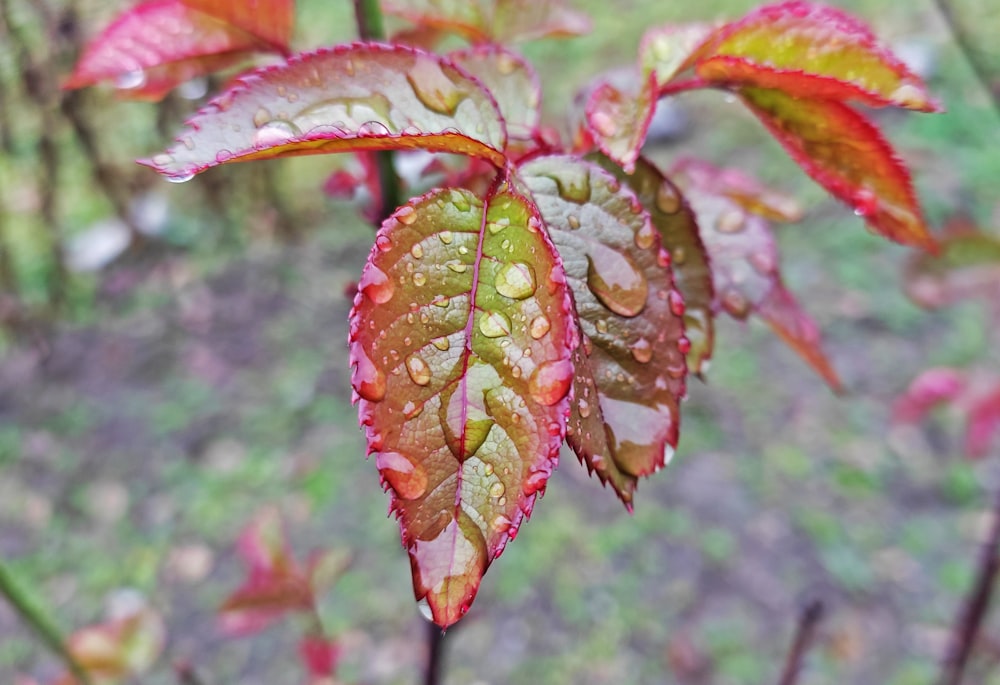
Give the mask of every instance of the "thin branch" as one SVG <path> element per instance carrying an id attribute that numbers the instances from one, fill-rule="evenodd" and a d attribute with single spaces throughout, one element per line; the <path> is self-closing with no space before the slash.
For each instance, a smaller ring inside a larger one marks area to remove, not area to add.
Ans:
<path id="1" fill-rule="evenodd" d="M 444 647 L 445 633 L 439 626 L 432 622 L 427 622 L 426 626 L 427 636 L 427 663 L 424 678 L 423 685 L 441 685 L 444 670 Z"/>
<path id="2" fill-rule="evenodd" d="M 0 592 L 21 618 L 53 653 L 60 658 L 82 685 L 91 685 L 91 679 L 67 649 L 60 631 L 24 588 L 16 580 L 8 567 L 0 559 Z"/>
<path id="3" fill-rule="evenodd" d="M 991 80 L 988 68 L 976 54 L 976 50 L 972 44 L 972 40 L 955 16 L 951 6 L 949 0 L 935 0 L 935 3 L 959 49 L 965 59 L 972 69 L 978 81 L 988 95 L 998 115 L 1000 115 L 1000 84 L 994 84 Z"/>
<path id="4" fill-rule="evenodd" d="M 963 674 L 991 600 L 995 580 L 1000 564 L 1000 492 L 998 487 L 994 502 L 990 533 L 980 550 L 975 582 L 968 593 L 958 614 L 951 634 L 949 646 L 942 663 L 939 685 L 960 685 Z"/>
<path id="5" fill-rule="evenodd" d="M 783 671 L 778 685 L 793 685 L 797 682 L 804 656 L 810 648 L 814 638 L 816 628 L 824 613 L 824 606 L 821 600 L 814 600 L 805 606 L 800 615 L 795 636 L 786 659 Z"/>
<path id="6" fill-rule="evenodd" d="M 186 661 L 179 661 L 174 664 L 173 668 L 180 685 L 205 685 L 203 680 L 198 675 L 192 664 Z"/>

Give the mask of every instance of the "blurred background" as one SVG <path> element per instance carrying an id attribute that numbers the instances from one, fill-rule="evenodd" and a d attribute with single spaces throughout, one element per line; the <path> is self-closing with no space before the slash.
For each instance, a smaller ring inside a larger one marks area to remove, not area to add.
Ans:
<path id="1" fill-rule="evenodd" d="M 65 632 L 101 620 L 105 605 L 123 592 L 140 592 L 164 615 L 169 637 L 164 657 L 143 683 L 176 683 L 171 661 L 190 660 L 208 685 L 300 682 L 294 644 L 301 629 L 287 622 L 247 641 L 226 639 L 216 627 L 215 609 L 243 576 L 233 545 L 241 528 L 265 504 L 282 511 L 297 555 L 319 547 L 347 550 L 355 563 L 322 599 L 321 614 L 344 648 L 339 680 L 348 683 L 415 683 L 424 660 L 424 627 L 413 603 L 409 567 L 350 403 L 346 293 L 358 276 L 374 235 L 350 204 L 328 198 L 320 187 L 345 158 L 312 157 L 219 167 L 186 184 L 171 185 L 132 161 L 159 151 L 217 83 L 189 83 L 158 105 L 120 101 L 109 88 L 60 91 L 81 47 L 127 5 L 110 0 L 0 0 L 0 555 L 48 606 Z M 827 351 L 849 390 L 839 398 L 761 324 L 723 320 L 707 384 L 691 379 L 680 448 L 671 466 L 641 485 L 632 517 L 567 452 L 533 518 L 486 576 L 475 607 L 448 636 L 448 683 L 609 684 L 613 683 L 748 684 L 776 681 L 802 605 L 818 597 L 828 609 L 801 684 L 918 685 L 932 682 L 956 611 L 969 587 L 999 476 L 997 447 L 977 462 L 962 456 L 961 422 L 946 410 L 922 427 L 891 425 L 890 404 L 927 367 L 1000 368 L 996 332 L 982 303 L 971 301 L 927 314 L 904 297 L 901 278 L 908 251 L 867 233 L 861 220 L 813 185 L 742 108 L 718 93 L 694 93 L 661 110 L 649 155 L 665 166 L 684 154 L 743 169 L 801 200 L 808 214 L 801 224 L 779 227 L 785 281 L 822 327 Z M 910 166 L 930 223 L 937 228 L 959 213 L 994 235 L 1000 230 L 1000 113 L 933 1 L 856 0 L 833 3 L 859 15 L 927 80 L 947 114 L 872 113 Z M 660 22 L 738 17 L 757 3 L 747 1 L 575 0 L 595 21 L 591 36 L 523 46 L 540 71 L 551 122 L 565 115 L 576 91 L 603 69 L 632 62 L 641 32 Z M 21 674 L 49 680 L 61 667 L 0 602 L 0 683 Z M 353 39 L 351 3 L 298 0 L 296 50 Z M 950 2 L 988 74 L 1000 74 L 1000 7 L 990 0 Z M 1000 683 L 1000 616 L 988 618 L 968 683 Z"/>

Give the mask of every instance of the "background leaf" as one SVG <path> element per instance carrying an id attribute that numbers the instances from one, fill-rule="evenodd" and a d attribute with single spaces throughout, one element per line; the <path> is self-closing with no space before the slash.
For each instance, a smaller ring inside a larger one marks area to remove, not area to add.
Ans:
<path id="1" fill-rule="evenodd" d="M 920 254 L 911 258 L 906 269 L 904 285 L 907 294 L 915 303 L 928 308 L 936 308 L 972 297 L 984 297 L 994 299 L 1000 296 L 1000 241 L 997 237 L 979 232 L 967 220 L 958 219 L 951 222 L 946 230 L 946 235 L 941 241 L 941 255 Z"/>
<path id="2" fill-rule="evenodd" d="M 435 622 L 444 627 L 455 623 L 469 608 L 484 572 L 519 528 L 555 464 L 564 435 L 568 393 L 572 382 L 571 351 L 578 340 L 562 265 L 531 202 L 507 188 L 489 194 L 485 204 L 468 190 L 439 190 L 412 201 L 384 223 L 360 282 L 351 321 L 352 383 L 360 399 L 358 412 L 402 530 L 403 543 L 409 551 L 417 599 L 426 601 Z"/>
<path id="3" fill-rule="evenodd" d="M 190 120 L 175 145 L 144 163 L 175 180 L 185 180 L 194 174 L 221 163 L 292 155 L 380 149 L 421 149 L 459 153 L 481 157 L 502 167 L 507 139 L 506 129 L 493 99 L 478 82 L 440 56 L 407 47 L 358 43 L 296 56 L 286 64 L 262 69 L 243 77 Z"/>
<path id="4" fill-rule="evenodd" d="M 586 106 L 586 121 L 590 135 L 602 152 L 622 166 L 627 173 L 633 171 L 655 110 L 656 100 L 654 79 L 650 76 L 636 84 L 634 88 L 622 89 L 609 82 L 603 82 L 591 91 Z"/>
<path id="5" fill-rule="evenodd" d="M 541 93 L 538 77 L 532 65 L 514 52 L 498 46 L 479 46 L 449 54 L 449 59 L 482 82 L 496 100 L 501 114 L 506 123 L 508 133 L 512 138 L 532 139 L 539 130 Z"/>
<path id="6" fill-rule="evenodd" d="M 575 358 L 574 400 L 566 437 L 578 455 L 605 483 L 609 483 L 630 508 L 637 478 L 658 471 L 672 454 L 679 435 L 679 401 L 685 392 L 687 342 L 683 325 L 683 301 L 673 285 L 668 259 L 663 259 L 659 234 L 636 196 L 601 167 L 571 156 L 552 156 L 533 160 L 520 168 L 563 260 L 584 336 Z"/>

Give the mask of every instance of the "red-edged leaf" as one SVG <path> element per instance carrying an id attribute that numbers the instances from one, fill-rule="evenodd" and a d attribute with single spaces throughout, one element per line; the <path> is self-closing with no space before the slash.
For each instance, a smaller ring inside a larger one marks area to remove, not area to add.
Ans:
<path id="1" fill-rule="evenodd" d="M 639 50 L 639 68 L 644 76 L 653 75 L 657 87 L 661 87 L 674 79 L 705 40 L 710 37 L 715 26 L 707 23 L 692 23 L 688 24 L 675 24 L 656 27 L 647 31 L 641 40 Z"/>
<path id="2" fill-rule="evenodd" d="M 247 635 L 263 629 L 288 612 L 306 610 L 314 605 L 314 595 L 310 576 L 293 560 L 280 517 L 276 511 L 268 509 L 261 512 L 242 532 L 237 544 L 238 552 L 248 566 L 248 576 L 244 583 L 226 599 L 219 610 L 219 621 L 224 632 L 233 635 Z"/>
<path id="3" fill-rule="evenodd" d="M 920 78 L 910 72 L 903 62 L 879 45 L 868 27 L 862 22 L 838 9 L 798 0 L 760 7 L 739 21 L 725 25 L 694 51 L 687 61 L 701 78 L 714 83 L 779 89 L 790 95 L 801 98 L 855 99 L 871 106 L 896 106 L 925 111 L 939 110 Z"/>
<path id="4" fill-rule="evenodd" d="M 837 101 L 799 99 L 776 90 L 746 88 L 741 91 L 742 98 L 797 163 L 815 180 L 834 196 L 851 206 L 879 234 L 901 243 L 920 247 L 933 253 L 938 247 L 927 228 L 914 195 L 908 172 L 875 126 L 851 108 Z"/>
<path id="5" fill-rule="evenodd" d="M 166 638 L 166 628 L 159 613 L 148 607 L 141 607 L 125 616 L 79 630 L 69 638 L 67 647 L 82 669 L 94 679 L 118 680 L 139 675 L 149 670 L 162 653 Z"/>
<path id="6" fill-rule="evenodd" d="M 804 212 L 798 201 L 793 197 L 766 187 L 750 176 L 736 168 L 718 168 L 707 162 L 691 158 L 684 158 L 673 165 L 674 172 L 683 174 L 693 185 L 712 188 L 713 192 L 723 195 L 740 205 L 749 212 L 759 215 L 771 221 L 790 222 L 798 222 L 803 218 Z"/>
<path id="7" fill-rule="evenodd" d="M 713 180 L 722 170 L 713 176 L 707 173 L 707 163 L 697 166 L 698 174 L 691 176 L 683 174 L 684 165 L 675 177 L 685 181 L 686 196 L 699 220 L 699 230 L 710 260 L 716 296 L 716 306 L 738 319 L 745 319 L 754 311 L 766 321 L 779 336 L 819 373 L 835 391 L 842 390 L 840 380 L 822 351 L 818 327 L 785 288 L 778 270 L 779 256 L 768 223 L 760 216 L 753 214 L 725 194 L 726 186 Z"/>
<path id="8" fill-rule="evenodd" d="M 609 82 L 601 83 L 590 92 L 586 107 L 586 122 L 591 138 L 606 155 L 617 162 L 629 173 L 633 171 L 655 110 L 656 100 L 654 77 L 650 76 L 641 80 L 634 88 L 622 89 Z"/>
<path id="9" fill-rule="evenodd" d="M 591 23 L 586 16 L 571 9 L 564 0 L 408 0 L 404 2 L 384 2 L 384 12 L 402 17 L 421 26 L 455 33 L 474 43 L 487 43 L 506 44 L 546 37 L 580 35 L 590 31 Z"/>
<path id="10" fill-rule="evenodd" d="M 306 635 L 299 643 L 299 654 L 302 661 L 310 678 L 310 682 L 323 683 L 331 682 L 323 679 L 332 678 L 335 674 L 340 655 L 340 649 L 337 641 L 316 635 Z"/>
<path id="11" fill-rule="evenodd" d="M 699 233 L 696 217 L 677 187 L 670 181 L 647 159 L 640 157 L 633 174 L 627 174 L 615 164 L 599 157 L 595 159 L 603 168 L 628 185 L 649 213 L 653 225 L 659 231 L 665 254 L 660 255 L 661 260 L 671 264 L 676 286 L 681 293 L 685 304 L 684 320 L 685 334 L 690 348 L 687 354 L 687 363 L 692 372 L 701 374 L 711 357 L 714 345 L 714 308 L 715 295 L 708 255 Z"/>
<path id="12" fill-rule="evenodd" d="M 474 48 L 451 53 L 447 55 L 453 62 L 481 81 L 497 101 L 501 114 L 506 122 L 508 134 L 513 138 L 532 139 L 539 130 L 541 93 L 538 77 L 532 65 L 519 55 L 498 46 L 479 46 Z"/>
<path id="13" fill-rule="evenodd" d="M 679 424 L 679 399 L 684 395 L 686 374 L 683 299 L 674 288 L 668 261 L 661 258 L 660 236 L 635 194 L 599 166 L 571 156 L 539 157 L 520 168 L 562 257 L 584 337 L 575 359 L 574 397 L 567 436 L 575 452 L 605 483 L 609 483 L 630 508 L 637 479 L 663 467 L 677 443 Z"/>
<path id="14" fill-rule="evenodd" d="M 941 404 L 952 401 L 964 392 L 967 383 L 964 373 L 951 368 L 934 368 L 926 370 L 913 380 L 905 392 L 893 403 L 892 420 L 898 423 L 915 423 L 923 420 L 930 410 Z"/>
<path id="15" fill-rule="evenodd" d="M 359 399 L 359 416 L 401 527 L 403 543 L 409 550 L 416 598 L 427 603 L 434 621 L 443 628 L 458 621 L 471 605 L 484 572 L 516 533 L 555 464 L 563 438 L 572 372 L 571 353 L 578 339 L 561 261 L 532 202 L 505 187 L 488 192 L 485 203 L 467 190 L 438 190 L 408 203 L 383 224 L 360 282 L 351 321 L 352 382 Z"/>
<path id="16" fill-rule="evenodd" d="M 460 153 L 483 158 L 498 166 L 504 165 L 507 134 L 494 100 L 479 82 L 440 56 L 407 47 L 359 43 L 296 56 L 286 64 L 264 68 L 242 78 L 189 121 L 188 127 L 167 151 L 143 162 L 175 181 L 184 180 L 210 167 L 227 162 L 351 150 L 416 149 Z"/>
<path id="17" fill-rule="evenodd" d="M 975 297 L 997 298 L 1000 294 L 1000 238 L 982 233 L 964 224 L 952 226 L 945 237 L 941 239 L 941 255 L 915 255 L 907 266 L 905 277 L 905 290 L 912 300 L 923 307 L 936 308 L 964 299 Z"/>
<path id="18" fill-rule="evenodd" d="M 159 100 L 172 88 L 192 78 L 225 68 L 242 60 L 255 51 L 286 51 L 291 28 L 293 6 L 289 0 L 256 0 L 246 3 L 222 2 L 218 0 L 149 0 L 122 14 L 103 32 L 89 43 L 65 87 L 78 88 L 112 79 L 125 95 L 138 99 Z"/>

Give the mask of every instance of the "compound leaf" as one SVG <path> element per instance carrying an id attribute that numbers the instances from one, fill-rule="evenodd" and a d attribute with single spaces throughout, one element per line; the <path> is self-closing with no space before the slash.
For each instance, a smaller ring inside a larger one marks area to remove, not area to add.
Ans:
<path id="1" fill-rule="evenodd" d="M 264 68 L 243 77 L 190 120 L 187 128 L 168 150 L 144 162 L 172 180 L 182 181 L 208 168 L 227 162 L 351 150 L 414 149 L 459 153 L 483 158 L 498 166 L 504 165 L 507 133 L 495 102 L 478 81 L 439 56 L 408 47 L 358 43 L 299 55 L 282 65 Z"/>
<path id="2" fill-rule="evenodd" d="M 401 527 L 403 543 L 409 551 L 416 598 L 427 603 L 434 621 L 443 627 L 456 623 L 470 606 L 485 570 L 515 535 L 554 468 L 563 438 L 573 371 L 571 354 L 578 340 L 562 264 L 532 202 L 505 186 L 489 192 L 484 202 L 467 190 L 437 190 L 410 202 L 383 224 L 360 282 L 351 319 L 352 382 L 359 399 L 359 416 Z"/>
<path id="3" fill-rule="evenodd" d="M 228 67 L 258 51 L 286 53 L 291 33 L 294 7 L 291 0 L 254 0 L 250 2 L 225 2 L 221 0 L 150 0 L 122 13 L 97 37 L 88 44 L 65 88 L 79 88 L 112 79 L 122 93 L 134 99 L 159 100 L 171 89 L 192 78 Z"/>
<path id="4" fill-rule="evenodd" d="M 826 190 L 849 205 L 879 234 L 901 243 L 920 247 L 933 252 L 938 248 L 926 226 L 912 188 L 909 173 L 875 126 L 848 106 L 834 100 L 800 99 L 777 90 L 744 87 L 740 92 L 742 99 L 800 166 Z"/>
<path id="5" fill-rule="evenodd" d="M 484 45 L 448 54 L 451 60 L 483 83 L 496 100 L 500 111 L 506 123 L 508 134 L 513 138 L 532 139 L 539 130 L 541 94 L 538 76 L 531 64 L 518 54 L 498 46 Z"/>
<path id="6" fill-rule="evenodd" d="M 637 479 L 662 467 L 678 442 L 679 400 L 685 393 L 687 340 L 684 336 L 682 297 L 674 288 L 668 260 L 663 259 L 660 236 L 636 195 L 597 165 L 568 155 L 537 158 L 520 169 L 564 262 L 583 336 L 575 361 L 574 398 L 566 437 L 576 453 L 606 483 L 610 483 L 625 504 L 630 508 Z"/>

